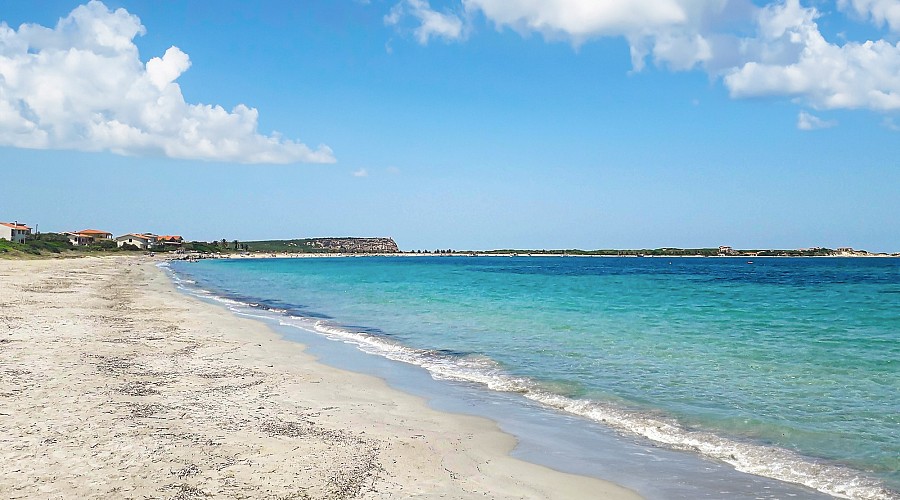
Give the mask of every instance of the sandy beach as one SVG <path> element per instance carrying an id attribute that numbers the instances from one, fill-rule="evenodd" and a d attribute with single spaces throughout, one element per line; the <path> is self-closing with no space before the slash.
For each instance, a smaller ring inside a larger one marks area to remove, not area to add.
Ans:
<path id="1" fill-rule="evenodd" d="M 421 399 L 391 389 L 381 379 L 335 369 L 316 362 L 298 343 L 284 340 L 262 323 L 233 316 L 224 309 L 180 294 L 153 261 L 143 257 L 119 257 L 0 262 L 0 490 L 5 498 L 532 498 L 638 498 L 634 493 L 607 482 L 563 473 L 508 457 L 516 442 L 489 420 L 434 411 Z"/>

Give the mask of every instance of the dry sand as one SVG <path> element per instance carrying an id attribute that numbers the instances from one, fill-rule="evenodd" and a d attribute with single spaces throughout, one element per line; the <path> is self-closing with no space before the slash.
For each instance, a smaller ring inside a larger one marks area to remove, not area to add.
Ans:
<path id="1" fill-rule="evenodd" d="M 381 379 L 326 367 L 304 353 L 302 345 L 282 339 L 264 324 L 235 316 L 220 308 L 180 294 L 151 260 L 140 257 L 24 261 L 0 261 L 0 495 L 4 498 L 329 498 L 615 498 L 637 498 L 632 492 L 607 482 L 561 473 L 507 456 L 516 441 L 488 420 L 433 411 L 420 399 L 389 388 Z"/>

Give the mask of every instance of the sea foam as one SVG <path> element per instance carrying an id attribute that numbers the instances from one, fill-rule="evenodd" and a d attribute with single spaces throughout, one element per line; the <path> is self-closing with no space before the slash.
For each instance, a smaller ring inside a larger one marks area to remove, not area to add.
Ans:
<path id="1" fill-rule="evenodd" d="M 386 339 L 346 329 L 323 321 L 298 318 L 281 319 L 280 324 L 313 331 L 335 340 L 353 344 L 366 352 L 426 368 L 434 378 L 475 383 L 496 391 L 516 393 L 536 402 L 599 422 L 620 432 L 634 434 L 674 449 L 692 451 L 730 464 L 740 471 L 803 485 L 838 497 L 871 500 L 887 500 L 896 497 L 878 481 L 864 476 L 849 468 L 803 457 L 788 450 L 729 439 L 712 433 L 687 429 L 672 420 L 598 401 L 575 399 L 546 391 L 541 384 L 528 378 L 509 375 L 497 362 L 482 356 L 451 356 L 435 351 L 410 348 Z"/>
<path id="2" fill-rule="evenodd" d="M 237 300 L 203 289 L 169 269 L 170 273 L 178 288 L 222 304 L 234 313 L 244 316 L 276 321 L 281 325 L 300 329 L 320 335 L 331 340 L 351 344 L 365 352 L 424 368 L 437 380 L 449 380 L 470 383 L 495 391 L 514 393 L 549 407 L 598 422 L 624 435 L 641 437 L 672 449 L 690 451 L 730 464 L 739 471 L 803 485 L 837 497 L 870 500 L 884 500 L 897 498 L 896 493 L 888 489 L 879 481 L 844 466 L 803 456 L 786 449 L 743 441 L 702 430 L 690 429 L 663 415 L 606 401 L 572 398 L 549 390 L 547 385 L 526 377 L 512 375 L 500 364 L 486 356 L 412 348 L 387 337 L 360 331 L 326 320 L 289 313 L 283 309 L 265 306 L 257 302 Z"/>

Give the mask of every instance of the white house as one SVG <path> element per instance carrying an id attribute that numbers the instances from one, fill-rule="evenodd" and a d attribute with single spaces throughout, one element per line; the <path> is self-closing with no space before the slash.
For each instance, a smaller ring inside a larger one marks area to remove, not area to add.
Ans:
<path id="1" fill-rule="evenodd" d="M 116 238 L 117 246 L 121 247 L 127 244 L 132 245 L 140 249 L 147 249 L 155 245 L 157 240 L 156 236 L 143 234 L 126 234 Z"/>
<path id="2" fill-rule="evenodd" d="M 31 228 L 23 224 L 16 222 L 11 223 L 5 222 L 0 222 L 0 239 L 5 239 L 14 242 L 21 243 L 25 241 L 27 235 L 31 235 Z"/>
<path id="3" fill-rule="evenodd" d="M 74 246 L 83 246 L 91 244 L 93 242 L 93 238 L 76 232 L 69 232 L 65 234 L 68 238 L 70 243 Z"/>

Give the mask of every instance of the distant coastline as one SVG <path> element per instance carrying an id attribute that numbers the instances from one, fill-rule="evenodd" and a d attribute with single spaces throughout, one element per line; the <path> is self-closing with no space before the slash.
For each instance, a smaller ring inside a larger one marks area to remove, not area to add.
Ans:
<path id="1" fill-rule="evenodd" d="M 391 238 L 314 238 L 299 240 L 272 240 L 256 242 L 245 242 L 241 245 L 242 251 L 228 251 L 207 253 L 187 252 L 176 258 L 183 259 L 210 258 L 301 258 L 379 256 L 404 257 L 618 257 L 643 258 L 661 257 L 668 258 L 699 257 L 752 258 L 783 257 L 900 257 L 900 253 L 876 253 L 845 247 L 834 249 L 815 247 L 803 249 L 736 249 L 726 246 L 712 248 L 681 248 L 667 247 L 652 249 L 604 249 L 592 250 L 570 249 L 521 249 L 465 250 L 446 249 L 402 251 Z"/>
<path id="2" fill-rule="evenodd" d="M 316 258 L 365 258 L 370 257 L 417 258 L 431 257 L 448 258 L 483 257 L 504 258 L 518 257 L 523 258 L 551 257 L 560 258 L 665 258 L 716 258 L 737 259 L 746 258 L 746 255 L 723 255 L 705 256 L 689 254 L 645 255 L 617 255 L 584 253 L 578 254 L 519 252 L 507 253 L 503 252 L 488 251 L 484 252 L 461 252 L 427 253 L 408 252 L 386 253 L 351 253 L 333 252 L 329 253 L 271 252 L 213 253 L 204 254 L 194 253 L 172 255 L 167 258 L 177 260 L 222 259 L 257 259 L 276 258 L 280 259 L 291 258 L 307 259 Z M 827 255 L 761 255 L 752 257 L 761 259 L 786 258 L 900 258 L 900 254 L 875 253 L 868 253 L 859 255 L 843 255 L 839 254 Z"/>
<path id="3" fill-rule="evenodd" d="M 796 249 L 735 249 L 730 246 L 691 248 L 668 247 L 637 249 L 597 249 L 593 250 L 573 249 L 524 249 L 506 248 L 489 250 L 439 249 L 401 250 L 392 238 L 311 238 L 305 239 L 254 241 L 242 242 L 243 251 L 236 253 L 252 255 L 258 253 L 299 255 L 307 254 L 324 255 L 376 255 L 485 256 L 592 256 L 617 257 L 834 257 L 900 256 L 900 253 L 870 252 L 849 247 L 841 247 L 834 249 L 823 247 L 815 247 Z"/>
<path id="4" fill-rule="evenodd" d="M 111 238 L 86 237 L 81 233 L 39 233 L 33 235 L 29 233 L 21 241 L 11 241 L 0 237 L 0 258 L 25 258 L 95 256 L 144 252 L 180 260 L 219 258 L 379 256 L 449 256 L 544 257 L 666 257 L 724 257 L 751 258 L 778 257 L 900 257 L 900 253 L 872 252 L 846 247 L 835 248 L 815 247 L 795 249 L 736 249 L 730 246 L 695 248 L 668 247 L 637 249 L 520 249 L 508 248 L 488 250 L 434 249 L 402 250 L 391 237 L 327 237 L 248 241 L 222 239 L 208 242 L 184 239 L 180 236 L 168 237 L 154 237 L 141 245 L 122 244 Z M 131 237 L 139 238 L 144 236 L 132 234 L 117 238 Z"/>

